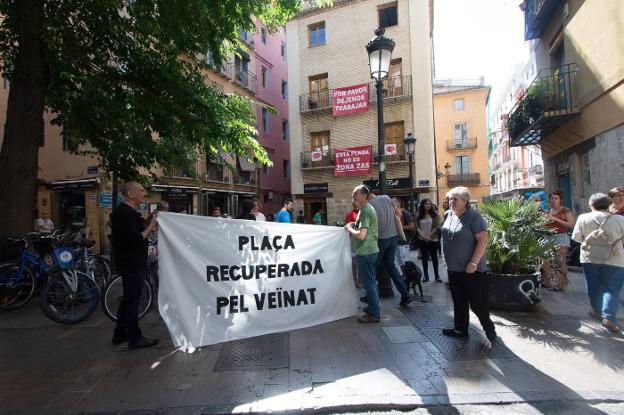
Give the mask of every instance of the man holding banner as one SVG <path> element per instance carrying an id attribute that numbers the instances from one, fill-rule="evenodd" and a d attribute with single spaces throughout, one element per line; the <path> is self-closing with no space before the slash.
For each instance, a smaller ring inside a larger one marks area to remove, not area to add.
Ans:
<path id="1" fill-rule="evenodd" d="M 374 208 L 369 204 L 370 190 L 366 185 L 358 185 L 353 192 L 353 200 L 359 205 L 360 209 L 356 221 L 345 224 L 345 229 L 351 234 L 355 250 L 360 278 L 368 299 L 368 307 L 364 308 L 365 314 L 357 319 L 359 323 L 374 323 L 380 321 L 380 317 L 379 296 L 375 277 L 376 273 L 376 266 L 379 249 L 377 244 L 378 242 L 378 229 L 377 216 Z"/>

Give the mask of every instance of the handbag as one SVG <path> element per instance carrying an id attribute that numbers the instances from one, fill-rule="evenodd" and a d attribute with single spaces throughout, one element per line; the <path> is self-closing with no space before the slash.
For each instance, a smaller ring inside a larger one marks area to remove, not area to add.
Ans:
<path id="1" fill-rule="evenodd" d="M 407 239 L 401 222 L 401 218 L 399 216 L 395 214 L 394 216 L 395 220 L 395 227 L 400 241 L 407 241 Z"/>

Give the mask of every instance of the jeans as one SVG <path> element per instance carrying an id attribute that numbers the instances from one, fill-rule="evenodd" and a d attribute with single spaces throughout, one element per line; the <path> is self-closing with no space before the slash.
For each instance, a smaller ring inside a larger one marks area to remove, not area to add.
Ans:
<path id="1" fill-rule="evenodd" d="M 380 317 L 379 295 L 375 275 L 376 277 L 376 266 L 378 255 L 377 253 L 374 254 L 357 256 L 358 273 L 364 289 L 365 290 L 368 304 L 368 314 L 369 314 L 375 317 Z"/>
<path id="2" fill-rule="evenodd" d="M 439 280 L 438 257 L 438 252 L 440 245 L 439 241 L 429 242 L 425 242 L 423 241 L 421 249 L 421 262 L 422 260 L 424 278 L 429 279 L 428 268 L 428 261 L 430 256 L 432 262 L 435 278 Z"/>
<path id="3" fill-rule="evenodd" d="M 469 309 L 470 307 L 478 318 L 486 334 L 496 331 L 490 316 L 489 309 L 488 286 L 485 272 L 477 272 L 470 274 L 463 272 L 459 272 L 449 271 L 449 286 L 453 300 L 454 312 L 454 328 L 458 331 L 464 333 L 468 333 L 469 323 Z"/>
<path id="4" fill-rule="evenodd" d="M 624 267 L 603 264 L 589 263 L 582 263 L 582 267 L 585 275 L 590 303 L 594 310 L 601 314 L 603 318 L 615 322 L 620 303 L 619 299 L 624 280 Z"/>
<path id="5" fill-rule="evenodd" d="M 139 307 L 146 274 L 146 270 L 136 270 L 128 272 L 120 272 L 122 278 L 123 290 L 123 297 L 117 312 L 117 325 L 114 332 L 119 335 L 127 334 L 130 341 L 139 339 L 142 334 L 138 324 Z"/>
<path id="6" fill-rule="evenodd" d="M 379 256 L 377 257 L 376 268 L 378 270 L 381 263 L 383 261 L 396 287 L 400 293 L 402 300 L 410 297 L 406 286 L 395 264 L 395 259 L 398 243 L 398 235 L 390 238 L 378 240 L 379 252 Z"/>

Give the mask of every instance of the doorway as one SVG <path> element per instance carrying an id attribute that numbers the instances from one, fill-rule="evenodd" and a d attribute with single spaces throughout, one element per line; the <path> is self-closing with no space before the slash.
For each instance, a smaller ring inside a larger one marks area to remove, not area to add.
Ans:
<path id="1" fill-rule="evenodd" d="M 304 213 L 306 220 L 307 224 L 313 224 L 313 216 L 317 213 L 320 208 L 323 212 L 322 217 L 322 224 L 327 225 L 327 204 L 325 198 L 320 199 L 304 199 Z"/>

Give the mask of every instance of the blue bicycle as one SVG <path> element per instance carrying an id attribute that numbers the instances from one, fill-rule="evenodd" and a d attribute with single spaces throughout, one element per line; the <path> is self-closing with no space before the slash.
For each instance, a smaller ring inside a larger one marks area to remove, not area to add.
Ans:
<path id="1" fill-rule="evenodd" d="M 74 324 L 84 320 L 90 316 L 96 308 L 99 300 L 99 289 L 95 281 L 86 274 L 75 269 L 73 250 L 71 247 L 55 246 L 54 242 L 58 243 L 59 237 L 54 235 L 46 235 L 30 234 L 26 239 L 10 238 L 10 241 L 21 246 L 21 252 L 17 263 L 13 262 L 0 265 L 0 309 L 9 310 L 18 308 L 26 304 L 34 294 L 37 286 L 42 286 L 41 290 L 40 303 L 42 310 L 47 317 L 56 322 L 63 324 Z M 38 249 L 37 253 L 28 249 L 30 239 L 46 247 Z"/>

